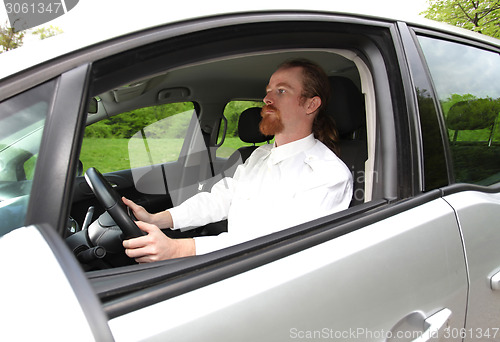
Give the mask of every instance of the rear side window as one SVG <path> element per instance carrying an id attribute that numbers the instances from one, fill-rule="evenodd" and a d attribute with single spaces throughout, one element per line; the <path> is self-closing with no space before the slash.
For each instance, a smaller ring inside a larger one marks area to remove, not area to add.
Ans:
<path id="1" fill-rule="evenodd" d="M 190 102 L 172 103 L 149 107 L 141 108 L 128 112 L 123 113 L 95 123 L 86 128 L 80 157 L 85 171 L 89 166 L 94 166 L 104 173 L 146 166 L 178 160 L 187 130 L 194 111 L 194 104 Z"/>
<path id="2" fill-rule="evenodd" d="M 457 43 L 420 36 L 419 40 L 430 70 L 439 101 L 442 110 L 447 131 L 453 164 L 453 171 L 456 182 L 470 183 L 482 185 L 489 185 L 500 182 L 500 81 L 500 57 L 497 53 Z"/>

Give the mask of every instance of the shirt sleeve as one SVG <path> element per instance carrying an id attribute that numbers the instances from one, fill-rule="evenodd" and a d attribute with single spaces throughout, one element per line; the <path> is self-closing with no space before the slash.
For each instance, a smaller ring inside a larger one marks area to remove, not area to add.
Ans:
<path id="1" fill-rule="evenodd" d="M 353 195 L 353 180 L 351 172 L 342 160 L 335 155 L 326 147 L 318 144 L 318 150 L 315 150 L 314 154 L 310 155 L 305 159 L 305 163 L 313 170 L 314 177 L 309 178 L 311 182 L 303 184 L 307 193 L 309 193 L 308 201 L 312 206 L 304 206 L 313 212 L 316 210 L 318 217 L 325 216 L 348 208 Z"/>
<path id="2" fill-rule="evenodd" d="M 222 179 L 213 186 L 211 192 L 205 192 L 199 193 L 177 206 L 169 210 L 173 220 L 173 229 L 187 229 L 202 226 L 212 222 L 220 221 L 226 218 L 228 213 L 236 180 L 228 177 Z"/>
<path id="3" fill-rule="evenodd" d="M 281 207 L 275 203 L 272 211 L 273 215 L 266 215 L 260 212 L 258 216 L 265 216 L 267 224 L 271 226 L 266 233 L 270 233 L 313 220 L 348 208 L 350 200 L 352 196 L 352 180 L 349 173 L 341 169 L 334 181 L 331 181 L 331 174 L 326 179 L 319 176 L 314 178 L 317 183 L 311 188 L 305 188 L 293 199 L 293 203 L 288 202 L 287 206 Z M 217 236 L 194 237 L 195 242 L 196 254 L 201 255 L 232 246 L 249 240 L 249 234 L 235 234 L 235 229 L 252 229 L 249 227 L 237 227 L 233 226 L 229 227 L 230 233 L 223 233 Z M 260 236 L 260 234 L 252 237 L 253 238 Z"/>
<path id="4" fill-rule="evenodd" d="M 318 175 L 318 179 L 324 179 L 324 184 L 321 188 L 322 194 L 315 195 L 315 189 L 311 189 L 310 194 L 315 197 L 315 199 L 311 198 L 309 203 L 315 203 L 315 205 L 309 208 L 312 212 L 316 211 L 318 217 L 324 216 L 347 209 L 349 206 L 353 193 L 353 183 L 352 176 L 346 167 L 342 163 L 336 167 L 331 169 L 331 174 L 322 176 Z"/>
<path id="5" fill-rule="evenodd" d="M 326 195 L 322 203 L 324 214 L 323 216 L 337 212 L 348 208 L 352 198 L 353 194 L 353 182 L 352 177 L 350 173 L 345 173 L 343 176 L 339 176 L 336 182 L 333 182 L 328 185 Z M 342 175 L 342 172 L 339 172 L 340 175 Z"/>

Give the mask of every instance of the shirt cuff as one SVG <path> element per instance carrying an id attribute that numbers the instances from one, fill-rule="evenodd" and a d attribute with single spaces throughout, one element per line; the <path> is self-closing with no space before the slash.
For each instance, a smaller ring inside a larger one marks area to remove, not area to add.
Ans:
<path id="1" fill-rule="evenodd" d="M 225 232 L 215 236 L 208 236 L 194 237 L 195 245 L 195 255 L 201 255 L 216 251 L 232 245 L 231 243 L 230 236 Z"/>
<path id="2" fill-rule="evenodd" d="M 177 230 L 183 228 L 185 228 L 186 222 L 190 222 L 187 218 L 190 216 L 187 214 L 187 210 L 183 210 L 182 206 L 179 206 L 168 209 L 170 213 L 172 218 L 173 224 L 172 230 Z"/>

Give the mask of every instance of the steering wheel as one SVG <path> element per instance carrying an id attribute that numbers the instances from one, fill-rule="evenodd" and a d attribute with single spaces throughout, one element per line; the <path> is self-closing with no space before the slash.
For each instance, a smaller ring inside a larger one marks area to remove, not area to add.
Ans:
<path id="1" fill-rule="evenodd" d="M 128 213 L 127 207 L 126 207 L 117 191 L 113 188 L 100 172 L 92 167 L 86 171 L 85 176 L 86 181 L 96 196 L 99 202 L 110 215 L 123 233 L 123 239 L 133 238 L 145 235 L 145 234 L 135 223 Z"/>

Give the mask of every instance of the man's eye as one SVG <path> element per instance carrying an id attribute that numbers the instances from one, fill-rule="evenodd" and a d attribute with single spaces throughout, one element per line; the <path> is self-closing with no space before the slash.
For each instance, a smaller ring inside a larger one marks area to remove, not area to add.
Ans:
<path id="1" fill-rule="evenodd" d="M 278 93 L 281 94 L 285 93 L 287 91 L 284 89 L 278 89 Z"/>

